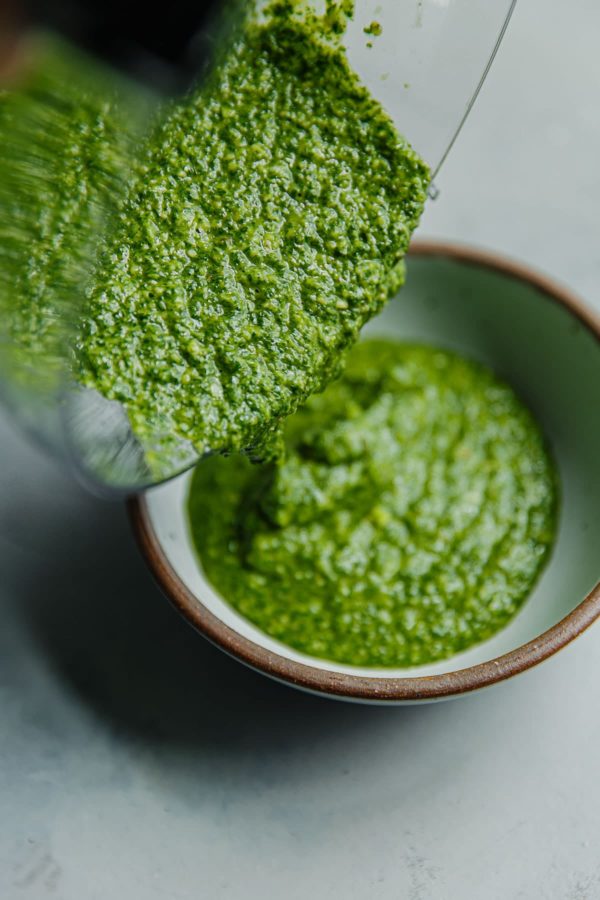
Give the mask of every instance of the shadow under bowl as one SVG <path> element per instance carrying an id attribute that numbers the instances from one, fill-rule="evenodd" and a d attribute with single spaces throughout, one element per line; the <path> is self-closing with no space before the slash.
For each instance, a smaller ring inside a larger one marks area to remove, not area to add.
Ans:
<path id="1" fill-rule="evenodd" d="M 186 510 L 190 473 L 130 501 L 131 518 L 143 555 L 164 593 L 195 628 L 227 653 L 256 670 L 295 687 L 339 699 L 386 704 L 422 702 L 460 696 L 518 674 L 549 657 L 585 630 L 600 614 L 600 528 L 596 525 L 600 502 L 600 321 L 564 288 L 529 269 L 490 253 L 458 245 L 435 242 L 414 242 L 409 258 L 407 283 L 400 294 L 365 330 L 366 335 L 427 343 L 455 350 L 487 365 L 509 382 L 534 413 L 550 442 L 559 469 L 562 491 L 559 530 L 553 556 L 524 606 L 509 625 L 488 640 L 446 660 L 409 669 L 374 669 L 350 666 L 306 656 L 264 634 L 224 601 L 205 579 L 190 539 Z"/>

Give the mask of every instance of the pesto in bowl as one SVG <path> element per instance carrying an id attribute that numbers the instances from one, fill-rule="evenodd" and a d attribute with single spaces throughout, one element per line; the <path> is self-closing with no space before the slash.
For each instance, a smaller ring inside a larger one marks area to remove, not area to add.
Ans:
<path id="1" fill-rule="evenodd" d="M 192 536 L 206 577 L 228 603 L 267 634 L 305 654 L 347 664 L 374 667 L 414 666 L 445 659 L 492 636 L 516 614 L 537 580 L 555 539 L 558 489 L 555 468 L 538 425 L 511 388 L 478 363 L 432 347 L 377 341 L 363 342 L 350 352 L 344 376 L 287 421 L 285 430 L 286 458 L 279 463 L 253 467 L 243 456 L 209 459 L 198 466 L 191 482 L 188 506 Z"/>

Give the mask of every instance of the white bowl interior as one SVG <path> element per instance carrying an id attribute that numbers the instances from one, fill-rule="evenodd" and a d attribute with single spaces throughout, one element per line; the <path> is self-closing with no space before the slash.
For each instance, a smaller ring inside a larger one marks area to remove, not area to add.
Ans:
<path id="1" fill-rule="evenodd" d="M 410 259 L 408 282 L 401 293 L 364 333 L 433 344 L 459 351 L 486 364 L 512 384 L 536 415 L 550 441 L 563 482 L 559 533 L 552 559 L 522 610 L 506 628 L 487 641 L 442 662 L 408 669 L 376 669 L 341 665 L 301 654 L 262 633 L 225 602 L 205 579 L 190 539 L 186 510 L 190 473 L 147 493 L 147 507 L 155 534 L 172 568 L 194 596 L 217 617 L 240 634 L 272 652 L 326 671 L 394 678 L 406 676 L 439 674 L 486 662 L 533 639 L 565 617 L 582 600 L 600 578 L 600 529 L 596 523 L 600 508 L 599 462 L 600 456 L 600 344 L 573 313 L 526 282 L 483 266 L 442 257 L 416 256 Z"/>

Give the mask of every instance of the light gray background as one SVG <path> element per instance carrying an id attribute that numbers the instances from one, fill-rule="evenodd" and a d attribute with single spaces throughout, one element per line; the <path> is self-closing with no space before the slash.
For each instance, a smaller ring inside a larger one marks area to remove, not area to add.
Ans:
<path id="1" fill-rule="evenodd" d="M 195 636 L 162 599 L 140 561 L 122 509 L 93 501 L 73 486 L 1 422 L 0 485 L 0 897 L 4 900 L 114 900 L 253 898 L 266 893 L 287 898 L 418 900 L 595 900 L 600 897 L 600 624 L 544 666 L 483 694 L 437 706 L 402 709 L 358 708 L 304 696 L 244 670 Z M 428 210 L 421 233 L 471 241 L 519 256 L 574 286 L 599 311 L 600 4 L 595 0 L 520 0 L 505 43 L 478 104 L 439 181 L 443 196 Z"/>

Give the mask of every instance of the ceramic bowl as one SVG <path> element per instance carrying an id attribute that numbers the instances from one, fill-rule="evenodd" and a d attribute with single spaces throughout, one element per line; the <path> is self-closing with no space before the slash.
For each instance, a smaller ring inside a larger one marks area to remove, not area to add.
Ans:
<path id="1" fill-rule="evenodd" d="M 416 243 L 410 253 L 406 288 L 364 332 L 405 340 L 426 342 L 453 349 L 487 364 L 513 385 L 543 426 L 557 459 L 562 483 L 562 505 L 557 542 L 551 560 L 526 603 L 510 624 L 489 640 L 439 663 L 407 669 L 373 669 L 343 665 L 306 656 L 268 637 L 228 605 L 206 581 L 191 542 L 185 510 L 190 473 L 130 501 L 131 518 L 143 553 L 162 590 L 191 624 L 207 638 L 241 662 L 276 679 L 299 688 L 336 698 L 385 704 L 423 702 L 462 695 L 509 678 L 546 659 L 578 635 L 600 616 L 600 529 L 600 321 L 565 289 L 520 265 L 482 251 L 438 243 Z"/>

